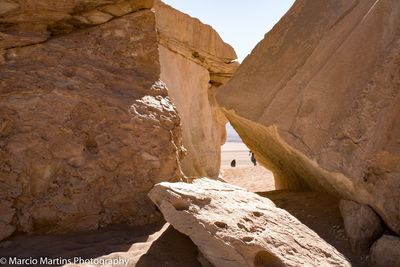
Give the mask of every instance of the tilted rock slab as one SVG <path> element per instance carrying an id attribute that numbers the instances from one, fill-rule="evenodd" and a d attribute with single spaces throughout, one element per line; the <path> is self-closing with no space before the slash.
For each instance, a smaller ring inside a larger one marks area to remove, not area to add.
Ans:
<path id="1" fill-rule="evenodd" d="M 169 183 L 165 182 L 158 184 L 150 191 L 149 196 L 159 208 L 167 221 L 173 225 L 175 229 L 189 236 L 208 260 L 216 267 L 273 266 L 351 266 L 343 256 L 311 230 L 286 211 L 276 207 L 274 203 L 268 199 L 247 191 L 242 188 L 218 181 L 203 178 L 194 180 L 192 184 L 186 183 Z"/>
<path id="2" fill-rule="evenodd" d="M 291 189 L 308 187 L 315 190 L 327 191 L 333 194 L 368 205 L 373 208 L 392 230 L 400 234 L 400 141 L 400 2 L 396 0 L 377 1 L 373 0 L 329 0 L 325 1 L 311 0 L 299 0 L 243 62 L 233 78 L 217 92 L 217 100 L 224 109 L 225 114 L 244 141 L 255 154 L 259 162 L 274 172 L 277 189 Z"/>
<path id="3" fill-rule="evenodd" d="M 166 12 L 154 7 L 153 0 L 62 0 L 58 1 L 36 0 L 4 0 L 0 5 L 0 240 L 8 237 L 15 231 L 43 233 L 87 230 L 113 223 L 147 224 L 161 218 L 146 195 L 153 185 L 162 181 L 179 181 L 183 176 L 181 165 L 184 152 L 182 140 L 182 121 L 187 126 L 189 116 L 178 113 L 193 112 L 204 114 L 202 124 L 191 124 L 184 128 L 196 133 L 206 122 L 214 127 L 205 138 L 187 138 L 184 143 L 209 159 L 207 168 L 191 172 L 192 168 L 187 168 L 188 174 L 218 174 L 222 129 L 218 128 L 217 115 L 208 98 L 211 71 L 231 75 L 224 71 L 235 54 L 232 48 L 223 42 L 215 31 L 201 22 L 168 7 Z M 215 57 L 213 68 L 201 65 L 198 57 L 186 62 L 182 55 L 172 52 L 161 44 L 159 32 L 163 32 L 163 38 L 182 40 L 180 48 L 197 56 L 206 51 L 212 51 L 205 63 Z M 184 37 L 168 36 L 171 17 L 185 18 L 185 22 L 196 25 L 195 31 L 181 32 Z M 201 73 L 173 76 L 183 70 L 201 69 Z M 208 36 L 209 41 L 200 44 L 193 36 Z M 174 100 L 161 79 L 165 79 L 174 94 Z M 182 109 L 186 102 L 199 108 Z M 183 94 L 177 99 L 183 88 L 194 95 Z M 201 88 L 197 86 L 200 74 L 203 78 Z M 189 156 L 186 166 L 190 166 L 191 160 Z M 164 70 L 174 69 L 172 74 Z M 201 95 L 201 101 L 195 97 Z"/>

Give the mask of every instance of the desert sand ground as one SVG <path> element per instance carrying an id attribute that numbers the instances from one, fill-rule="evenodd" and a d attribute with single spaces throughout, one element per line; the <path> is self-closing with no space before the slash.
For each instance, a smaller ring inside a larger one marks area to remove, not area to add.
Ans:
<path id="1" fill-rule="evenodd" d="M 253 192 L 261 192 L 270 191 L 275 189 L 273 173 L 258 164 L 254 166 L 250 159 L 249 150 L 244 143 L 232 143 L 227 143 L 222 146 L 221 161 L 221 171 L 222 177 L 225 181 L 245 188 Z M 236 167 L 231 167 L 230 163 L 234 158 L 236 161 Z"/>
<path id="2" fill-rule="evenodd" d="M 161 221 L 159 224 L 142 227 L 132 227 L 124 225 L 111 226 L 99 230 L 73 234 L 63 235 L 31 236 L 24 234 L 17 234 L 0 244 L 0 257 L 14 256 L 21 258 L 35 257 L 64 258 L 80 257 L 87 259 L 99 257 L 110 258 L 120 257 L 129 260 L 128 266 L 149 267 L 200 267 L 196 245 L 186 236 L 180 233 L 167 223 Z M 356 267 L 368 266 L 366 255 L 356 255 L 352 253 L 348 242 L 344 234 L 343 224 L 338 207 L 338 199 L 322 194 L 310 192 L 274 191 L 274 181 L 272 173 L 260 166 L 253 166 L 248 155 L 248 149 L 244 144 L 236 143 L 227 143 L 222 149 L 222 164 L 223 180 L 246 188 L 263 196 L 270 198 L 277 206 L 286 210 L 318 234 L 325 240 L 346 256 L 352 263 Z M 237 168 L 230 167 L 230 162 L 234 157 L 237 161 Z"/>
<path id="3" fill-rule="evenodd" d="M 245 144 L 240 142 L 229 142 L 224 144 L 221 148 L 221 168 L 230 167 L 231 160 L 235 159 L 236 161 L 236 166 L 239 167 L 246 167 L 253 166 L 253 163 L 250 161 L 249 150 Z"/>

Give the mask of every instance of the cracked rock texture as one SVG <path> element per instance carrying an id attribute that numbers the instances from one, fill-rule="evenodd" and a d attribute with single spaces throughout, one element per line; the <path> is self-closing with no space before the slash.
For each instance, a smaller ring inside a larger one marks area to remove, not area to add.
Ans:
<path id="1" fill-rule="evenodd" d="M 176 110 L 169 99 L 165 84 L 159 82 L 160 70 L 154 14 L 150 9 L 130 14 L 101 25 L 72 32 L 36 45 L 8 49 L 6 53 L 11 55 L 0 67 L 0 116 L 1 120 L 0 135 L 0 195 L 2 206 L 1 222 L 22 231 L 49 232 L 94 229 L 101 225 L 121 222 L 144 224 L 155 220 L 154 207 L 146 198 L 147 193 L 155 183 L 165 180 L 177 180 L 180 176 L 179 156 L 181 144 L 180 121 Z"/>
<path id="2" fill-rule="evenodd" d="M 255 48 L 241 65 L 233 78 L 217 92 L 217 100 L 224 110 L 225 114 L 244 141 L 255 154 L 258 161 L 274 172 L 277 189 L 290 189 L 307 188 L 329 192 L 371 206 L 394 232 L 400 233 L 400 86 L 400 2 L 396 0 L 375 1 L 341 0 L 318 1 L 314 0 L 298 0 L 289 11 Z"/>
<path id="3" fill-rule="evenodd" d="M 149 196 L 163 214 L 165 219 L 177 230 L 189 236 L 201 252 L 213 266 L 219 267 L 270 266 L 351 266 L 345 257 L 311 230 L 286 211 L 276 207 L 274 203 L 268 199 L 249 192 L 242 188 L 214 180 L 205 178 L 195 180 L 191 183 L 169 183 L 165 182 L 158 184 L 150 191 Z"/>
<path id="4" fill-rule="evenodd" d="M 112 0 L 90 1 L 5 0 L 0 2 L 0 240 L 6 238 L 15 231 L 43 233 L 75 231 L 93 229 L 106 224 L 124 222 L 136 225 L 146 224 L 161 219 L 151 202 L 146 195 L 153 185 L 162 181 L 177 181 L 183 177 L 181 166 L 183 155 L 181 117 L 186 124 L 187 114 L 179 115 L 176 106 L 182 109 L 179 103 L 196 103 L 196 94 L 202 94 L 201 104 L 208 111 L 207 123 L 214 125 L 215 116 L 207 98 L 208 92 L 203 85 L 210 83 L 211 68 L 193 60 L 187 61 L 177 53 L 172 55 L 162 49 L 159 33 L 165 31 L 164 38 L 168 35 L 167 29 L 175 25 L 168 23 L 161 27 L 163 15 L 168 22 L 168 12 L 158 12 L 152 1 L 141 0 L 129 1 Z M 199 40 L 182 42 L 183 50 L 187 46 L 199 55 L 196 49 L 215 51 L 215 71 L 221 66 L 230 64 L 230 60 L 222 61 L 217 57 L 227 46 L 228 52 L 227 58 L 234 57 L 234 53 L 218 36 L 209 26 L 205 27 L 209 42 L 196 44 Z M 176 69 L 189 65 L 193 69 L 201 69 L 195 76 L 170 76 L 163 64 Z M 218 147 L 206 146 L 218 152 L 223 132 L 215 126 L 211 135 Z M 192 19 L 197 26 L 188 36 L 200 36 L 203 29 L 199 21 L 183 15 L 189 23 Z M 203 152 L 207 139 L 194 139 L 189 144 Z M 219 158 L 214 154 L 209 163 L 210 175 L 216 171 Z M 186 98 L 177 99 L 180 89 L 194 94 L 183 94 Z M 196 84 L 199 76 L 205 78 L 201 88 Z M 162 78 L 166 80 L 174 93 L 170 95 Z M 178 16 L 179 12 L 171 10 L 173 16 Z M 232 75 L 221 70 L 222 76 Z M 195 112 L 203 112 L 201 105 Z M 196 93 L 189 90 L 204 90 Z M 187 78 L 192 80 L 179 81 Z"/>

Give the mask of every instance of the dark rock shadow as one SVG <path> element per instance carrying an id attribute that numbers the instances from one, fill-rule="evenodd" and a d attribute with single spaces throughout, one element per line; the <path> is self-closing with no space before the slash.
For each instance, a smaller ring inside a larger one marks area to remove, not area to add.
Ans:
<path id="1" fill-rule="evenodd" d="M 160 230 L 165 222 L 142 227 L 134 227 L 126 225 L 116 225 L 110 226 L 96 230 L 58 235 L 38 235 L 16 234 L 7 240 L 1 243 L 0 252 L 0 257 L 34 258 L 38 259 L 41 257 L 69 259 L 76 257 L 80 257 L 84 259 L 95 258 L 115 252 L 119 252 L 128 251 L 132 244 L 146 241 L 149 235 Z"/>
<path id="2" fill-rule="evenodd" d="M 201 267 L 201 265 L 197 259 L 198 252 L 197 247 L 192 241 L 189 237 L 181 233 L 176 230 L 170 225 L 169 228 L 155 241 L 153 243 L 147 253 L 142 256 L 137 262 L 136 267 L 197 267 Z"/>

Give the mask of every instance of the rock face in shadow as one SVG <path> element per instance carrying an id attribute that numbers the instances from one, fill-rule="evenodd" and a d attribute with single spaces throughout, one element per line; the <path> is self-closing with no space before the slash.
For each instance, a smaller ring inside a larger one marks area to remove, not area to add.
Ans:
<path id="1" fill-rule="evenodd" d="M 36 44 L 47 40 L 56 35 L 69 33 L 75 30 L 89 27 L 107 22 L 111 20 L 136 11 L 144 9 L 150 9 L 153 5 L 154 0 L 61 0 L 57 1 L 37 0 L 5 0 L 0 2 L 0 36 L 1 38 L 0 49 L 21 46 Z"/>
<path id="2" fill-rule="evenodd" d="M 65 266 L 72 267 L 83 266 L 94 267 L 111 266 L 146 267 L 155 266 L 192 267 L 202 267 L 197 259 L 198 253 L 197 247 L 193 243 L 190 238 L 177 231 L 170 225 L 161 221 L 155 224 L 143 226 L 114 225 L 105 227 L 100 229 L 76 233 L 72 233 L 55 235 L 31 235 L 21 234 L 14 236 L 0 245 L 0 254 L 12 258 L 30 258 L 40 260 L 40 258 L 47 258 L 47 264 L 42 264 L 39 266 Z M 90 262 L 88 259 L 94 259 Z"/>
<path id="3" fill-rule="evenodd" d="M 362 205 L 356 202 L 347 200 L 341 200 L 339 205 L 341 214 L 343 218 L 345 229 L 346 234 L 348 237 L 354 252 L 363 253 L 370 251 L 370 246 L 382 235 L 384 231 L 380 218 L 376 214 L 370 207 L 366 205 Z"/>
<path id="4" fill-rule="evenodd" d="M 400 265 L 400 238 L 396 236 L 384 235 L 379 239 L 378 239 L 371 248 L 370 261 L 370 267 L 384 267 L 388 266 L 399 267 Z"/>
<path id="5" fill-rule="evenodd" d="M 181 166 L 183 155 L 181 117 L 187 121 L 186 109 L 179 115 L 162 78 L 168 81 L 174 96 L 179 95 L 180 89 L 186 98 L 178 99 L 176 105 L 190 102 L 196 105 L 208 105 L 207 123 L 214 126 L 212 136 L 215 140 L 210 144 L 198 139 L 190 140 L 192 146 L 203 152 L 209 149 L 218 152 L 222 134 L 215 124 L 216 115 L 208 101 L 204 99 L 208 92 L 204 87 L 192 86 L 181 79 L 189 79 L 194 84 L 198 77 L 204 76 L 204 84 L 209 84 L 211 71 L 196 62 L 191 68 L 204 68 L 195 76 L 175 76 L 165 71 L 164 63 L 177 71 L 186 65 L 178 63 L 183 60 L 178 54 L 166 57 L 160 39 L 162 15 L 169 21 L 168 14 L 151 10 L 154 1 L 139 0 L 131 1 L 79 1 L 65 0 L 54 3 L 50 1 L 6 1 L 0 2 L 0 228 L 0 240 L 7 237 L 15 231 L 47 233 L 86 230 L 113 223 L 123 222 L 135 225 L 147 224 L 161 218 L 146 195 L 153 185 L 162 181 L 177 181 L 183 177 Z M 197 45 L 198 40 L 188 43 L 182 42 L 183 49 L 204 49 L 214 50 L 230 48 L 219 39 L 217 43 L 211 43 L 218 34 L 204 26 L 211 41 Z M 209 163 L 210 174 L 219 168 L 218 159 L 214 154 Z M 192 36 L 201 36 L 202 24 L 197 20 L 188 17 L 198 26 Z M 218 64 L 229 65 L 215 56 L 214 70 L 218 70 Z M 197 104 L 196 93 L 203 97 Z M 233 51 L 229 50 L 227 57 L 235 56 Z M 202 91 L 188 94 L 189 89 Z M 167 23 L 166 28 L 174 26 Z"/>
<path id="6" fill-rule="evenodd" d="M 312 230 L 328 243 L 334 247 L 347 258 L 353 267 L 369 267 L 369 258 L 368 260 L 369 251 L 361 251 L 361 253 L 355 253 L 353 252 L 348 238 L 345 233 L 345 228 L 339 207 L 339 199 L 324 192 L 285 190 L 275 190 L 277 191 L 258 192 L 258 194 L 269 199 L 275 203 L 278 207 L 287 211 Z"/>
<path id="7" fill-rule="evenodd" d="M 233 78 L 217 94 L 217 100 L 224 109 L 225 114 L 246 144 L 255 154 L 258 161 L 274 172 L 277 189 L 290 189 L 309 188 L 320 191 L 325 191 L 371 206 L 394 232 L 400 233 L 400 209 L 398 201 L 400 194 L 400 142 L 400 74 L 399 70 L 400 52 L 400 2 L 393 0 L 383 1 L 331 0 L 327 1 L 299 0 L 244 61 Z"/>
<path id="8" fill-rule="evenodd" d="M 345 257 L 328 244 L 315 233 L 287 212 L 276 207 L 272 201 L 249 192 L 242 188 L 221 182 L 204 178 L 195 180 L 191 183 L 169 183 L 165 182 L 158 184 L 150 191 L 149 196 L 163 214 L 165 219 L 177 230 L 189 236 L 201 252 L 213 266 L 220 267 L 227 266 L 231 267 L 256 266 L 350 266 Z"/>

